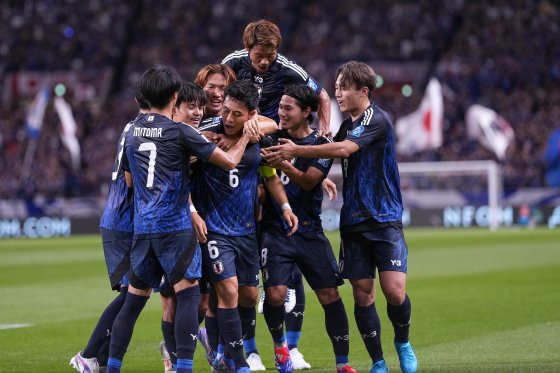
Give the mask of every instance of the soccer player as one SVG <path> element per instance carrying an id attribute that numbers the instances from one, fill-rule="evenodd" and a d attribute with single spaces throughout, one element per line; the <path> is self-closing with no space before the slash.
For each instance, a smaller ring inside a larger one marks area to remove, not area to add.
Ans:
<path id="1" fill-rule="evenodd" d="M 173 372 L 176 365 L 176 359 L 174 327 L 174 323 L 176 304 L 176 298 L 173 289 L 169 283 L 164 281 L 156 291 L 159 291 L 161 299 L 163 312 L 161 326 L 164 339 L 160 344 L 160 351 L 164 364 L 165 372 Z M 206 95 L 202 89 L 192 82 L 182 82 L 181 88 L 178 94 L 176 103 L 173 108 L 172 119 L 176 122 L 182 122 L 195 128 L 199 127 L 207 100 Z M 199 242 L 205 242 L 206 225 L 191 204 L 190 212 L 193 227 L 197 235 Z M 208 303 L 208 294 L 206 282 L 201 279 L 199 283 L 201 295 L 198 309 L 199 321 L 199 326 L 203 320 Z M 214 357 L 208 343 L 205 328 L 201 327 L 198 332 L 198 339 L 205 349 L 208 362 L 213 361 Z M 192 278 L 196 274 L 187 274 Z"/>
<path id="2" fill-rule="evenodd" d="M 194 204 L 208 226 L 207 243 L 202 245 L 204 277 L 212 284 L 217 296 L 217 309 L 213 312 L 216 316 L 220 334 L 225 343 L 225 351 L 232 358 L 235 369 L 249 366 L 243 354 L 242 326 L 241 319 L 247 317 L 254 318 L 258 292 L 257 288 L 259 275 L 258 251 L 255 230 L 255 217 L 257 193 L 257 176 L 261 158 L 259 144 L 248 145 L 242 160 L 237 167 L 228 172 L 207 163 L 198 163 L 194 175 L 192 192 Z M 257 117 L 258 92 L 255 86 L 246 81 L 236 81 L 226 88 L 222 117 L 209 120 L 207 126 L 201 125 L 200 130 L 224 134 L 232 140 L 237 140 L 242 133 L 243 123 Z M 272 194 L 280 204 L 287 203 L 287 198 L 279 179 L 271 176 L 267 182 Z M 293 229 L 297 229 L 297 219 L 290 209 L 285 209 L 283 215 L 288 225 Z M 274 121 L 270 120 L 269 130 L 276 131 L 276 125 Z"/>
<path id="3" fill-rule="evenodd" d="M 172 112 L 181 84 L 181 78 L 173 68 L 160 64 L 155 64 L 144 72 L 138 83 L 137 89 L 151 106 L 150 113 L 142 115 L 127 133 L 122 164 L 129 187 L 134 187 L 134 234 L 130 258 L 131 264 L 130 283 L 125 301 L 113 324 L 107 373 L 119 373 L 122 361 L 131 338 L 135 322 L 149 297 L 152 288 L 158 285 L 163 274 L 172 285 L 177 297 L 175 328 L 177 359 L 177 373 L 191 373 L 198 326 L 196 317 L 199 297 L 198 279 L 185 277 L 188 270 L 197 271 L 196 254 L 196 237 L 193 233 L 188 204 L 189 177 L 188 166 L 191 155 L 196 155 L 199 159 L 210 162 L 226 169 L 233 169 L 239 162 L 251 135 L 258 135 L 254 123 L 247 123 L 239 142 L 226 153 L 219 149 L 191 127 L 171 120 Z"/>
<path id="4" fill-rule="evenodd" d="M 97 323 L 84 350 L 75 355 L 70 361 L 70 365 L 80 372 L 98 372 L 100 367 L 106 366 L 109 352 L 109 345 L 112 325 L 126 298 L 128 283 L 127 271 L 130 267 L 130 251 L 133 234 L 133 197 L 132 190 L 126 185 L 124 173 L 121 165 L 125 136 L 135 121 L 131 121 L 125 127 L 119 139 L 116 157 L 114 163 L 109 189 L 107 202 L 100 221 L 100 227 L 105 257 L 111 288 L 121 293 L 107 306 Z M 140 110 L 140 114 L 148 112 L 150 108 L 148 103 L 138 94 L 136 100 Z"/>
<path id="5" fill-rule="evenodd" d="M 250 81 L 258 87 L 260 97 L 259 104 L 260 113 L 279 122 L 278 113 L 278 106 L 286 85 L 302 83 L 308 85 L 319 95 L 318 122 L 320 135 L 330 135 L 330 98 L 327 92 L 300 66 L 278 52 L 282 39 L 280 31 L 277 25 L 267 20 L 263 19 L 247 24 L 243 34 L 243 49 L 235 51 L 224 58 L 222 63 L 229 65 L 237 75 L 237 79 Z M 293 280 L 292 285 L 295 289 L 296 307 L 287 315 L 286 324 L 291 347 L 297 346 L 302 326 L 305 303 L 305 295 L 301 273 L 298 268 L 294 266 Z M 306 368 L 309 364 L 298 355 L 297 360 L 302 360 L 301 365 Z M 328 181 L 325 187 L 329 186 Z M 290 295 L 295 293 L 290 291 Z"/>
<path id="6" fill-rule="evenodd" d="M 379 317 L 376 310 L 374 281 L 377 267 L 381 288 L 388 302 L 387 311 L 395 332 L 394 342 L 403 372 L 416 372 L 417 360 L 409 341 L 411 303 L 405 291 L 408 249 L 404 239 L 402 224 L 402 202 L 398 169 L 395 152 L 395 139 L 393 126 L 386 112 L 370 100 L 376 84 L 376 73 L 366 63 L 351 61 L 342 65 L 336 73 L 335 96 L 341 111 L 350 115 L 342 124 L 332 143 L 313 146 L 296 144 L 288 139 L 279 139 L 282 144 L 269 148 L 272 152 L 266 158 L 272 162 L 299 157 L 324 158 L 341 158 L 343 175 L 343 203 L 340 220 L 341 248 L 339 263 L 343 277 L 349 279 L 352 285 L 355 303 L 354 311 L 357 325 L 373 363 L 371 373 L 387 372 L 381 346 Z"/>
<path id="7" fill-rule="evenodd" d="M 224 100 L 224 91 L 230 84 L 236 80 L 235 72 L 227 65 L 223 64 L 209 64 L 200 69 L 197 74 L 194 81 L 197 85 L 203 89 L 208 99 L 204 112 L 203 119 L 212 118 L 221 116 L 221 112 Z"/>
<path id="8" fill-rule="evenodd" d="M 330 114 L 330 99 L 328 93 L 301 67 L 288 59 L 277 51 L 282 41 L 281 33 L 277 25 L 267 20 L 263 19 L 247 24 L 243 34 L 243 43 L 244 49 L 235 51 L 224 58 L 222 63 L 230 66 L 237 75 L 237 79 L 250 81 L 258 87 L 260 99 L 258 106 L 261 114 L 278 122 L 278 106 L 286 85 L 291 84 L 303 83 L 308 85 L 318 94 L 320 99 L 318 112 L 319 122 L 319 135 L 325 135 L 329 134 Z"/>
<path id="9" fill-rule="evenodd" d="M 345 309 L 336 287 L 343 284 L 329 241 L 323 233 L 320 215 L 323 196 L 321 182 L 327 175 L 332 164 L 332 159 L 296 158 L 289 161 L 274 162 L 270 165 L 281 171 L 281 180 L 300 223 L 295 234 L 289 238 L 284 234 L 285 228 L 280 217 L 280 206 L 267 198 L 264 210 L 263 228 L 265 232 L 261 252 L 261 262 L 266 293 L 264 308 L 264 315 L 275 345 L 275 353 L 277 365 L 281 365 L 281 360 L 293 355 L 297 355 L 298 351 L 289 350 L 283 330 L 284 315 L 284 302 L 293 267 L 297 265 L 315 292 L 324 309 L 326 330 L 331 340 L 336 360 L 336 372 L 357 372 L 348 364 L 349 342 L 349 328 Z M 295 144 L 312 146 L 331 143 L 328 139 L 321 136 L 309 126 L 313 121 L 312 113 L 318 109 L 318 99 L 312 89 L 305 85 L 288 85 L 280 102 L 279 111 L 281 129 L 275 136 L 292 140 Z M 266 154 L 266 148 L 261 153 Z"/>

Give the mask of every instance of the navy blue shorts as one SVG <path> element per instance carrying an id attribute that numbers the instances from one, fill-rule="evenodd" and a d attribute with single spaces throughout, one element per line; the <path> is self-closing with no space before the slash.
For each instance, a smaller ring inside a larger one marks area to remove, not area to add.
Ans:
<path id="1" fill-rule="evenodd" d="M 341 233 L 341 242 L 339 258 L 339 267 L 343 277 L 347 279 L 354 279 L 375 278 L 376 267 L 379 272 L 390 271 L 407 272 L 407 259 L 408 249 L 404 238 L 403 229 L 391 226 L 385 228 L 364 232 L 355 232 Z"/>
<path id="2" fill-rule="evenodd" d="M 172 286 L 185 277 L 186 272 L 194 258 L 196 258 L 197 246 L 196 233 L 195 235 L 191 229 L 187 229 L 179 231 L 166 233 L 148 234 L 140 234 L 134 235 L 130 259 L 133 273 L 131 274 L 130 279 L 132 286 L 142 289 L 155 288 L 159 286 L 163 275 Z"/>
<path id="3" fill-rule="evenodd" d="M 193 280 L 200 279 L 202 270 L 202 256 L 200 246 L 197 242 L 196 250 L 191 262 L 183 277 L 189 280 Z M 173 296 L 175 293 L 172 285 L 166 280 L 165 276 L 162 276 L 159 286 L 153 289 L 154 292 L 159 292 L 162 296 L 166 297 Z"/>
<path id="4" fill-rule="evenodd" d="M 127 286 L 129 283 L 127 274 L 130 268 L 130 253 L 133 237 L 133 232 L 123 232 L 100 228 L 102 239 L 105 260 L 108 272 L 111 288 L 114 290 L 119 290 L 121 286 Z"/>
<path id="5" fill-rule="evenodd" d="M 297 233 L 290 237 L 275 228 L 270 228 L 265 233 L 261 253 L 261 263 L 263 274 L 264 287 L 283 285 L 294 286 L 294 272 L 297 273 L 297 266 L 311 287 L 315 290 L 326 288 L 333 288 L 343 284 L 333 252 L 330 243 L 322 231 Z"/>
<path id="6" fill-rule="evenodd" d="M 203 261 L 203 278 L 211 284 L 236 276 L 238 280 L 238 284 L 244 286 L 257 286 L 259 281 L 259 259 L 256 235 L 255 234 L 233 237 L 220 234 L 213 232 L 208 232 L 207 239 L 207 243 L 201 245 Z"/>

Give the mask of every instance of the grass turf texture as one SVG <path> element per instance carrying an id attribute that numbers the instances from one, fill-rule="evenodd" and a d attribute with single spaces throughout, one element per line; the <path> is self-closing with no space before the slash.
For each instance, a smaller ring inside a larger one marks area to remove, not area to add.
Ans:
<path id="1" fill-rule="evenodd" d="M 411 340 L 419 359 L 420 370 L 426 372 L 560 372 L 560 230 L 503 230 L 496 233 L 476 229 L 462 230 L 407 229 L 406 233 L 409 250 L 409 274 L 407 288 L 413 304 Z M 34 240 L 0 240 L 0 324 L 31 323 L 30 328 L 0 329 L 0 372 L 72 372 L 68 360 L 84 346 L 101 312 L 116 294 L 109 290 L 99 236 L 82 236 L 62 239 Z M 161 315 L 159 298 L 156 294 L 148 303 L 140 317 L 123 364 L 123 372 L 163 372 L 163 367 L 158 350 L 161 337 L 160 323 Z M 300 350 L 313 368 L 310 372 L 334 372 L 334 361 L 331 345 L 324 329 L 323 312 L 311 290 L 307 288 L 307 305 Z M 350 321 L 350 361 L 359 372 L 368 372 L 371 364 L 354 322 L 351 289 L 348 283 L 340 289 Z M 382 336 L 385 358 L 391 371 L 400 371 L 396 354 L 392 345 L 393 330 L 386 314 L 386 302 L 378 287 L 377 307 L 382 321 Z M 274 370 L 272 344 L 262 315 L 257 316 L 257 344 L 265 365 L 270 371 Z M 194 372 L 209 372 L 202 350 L 199 344 L 195 356 Z M 337 233 L 330 233 L 329 237 L 337 253 L 339 240 Z"/>

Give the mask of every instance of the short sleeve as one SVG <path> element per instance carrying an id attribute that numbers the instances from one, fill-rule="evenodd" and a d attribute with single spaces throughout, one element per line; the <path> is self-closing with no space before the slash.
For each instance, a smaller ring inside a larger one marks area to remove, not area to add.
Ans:
<path id="1" fill-rule="evenodd" d="M 208 140 L 201 134 L 196 130 L 190 126 L 181 124 L 179 127 L 181 132 L 183 144 L 189 149 L 191 153 L 195 155 L 204 161 L 208 161 L 208 160 L 215 149 L 216 145 Z"/>

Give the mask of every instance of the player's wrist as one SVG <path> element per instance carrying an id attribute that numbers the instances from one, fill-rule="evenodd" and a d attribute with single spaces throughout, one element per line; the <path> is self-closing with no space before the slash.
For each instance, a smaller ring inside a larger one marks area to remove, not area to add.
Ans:
<path id="1" fill-rule="evenodd" d="M 281 204 L 281 209 L 283 212 L 287 210 L 292 210 L 292 209 L 289 203 L 288 202 Z"/>

